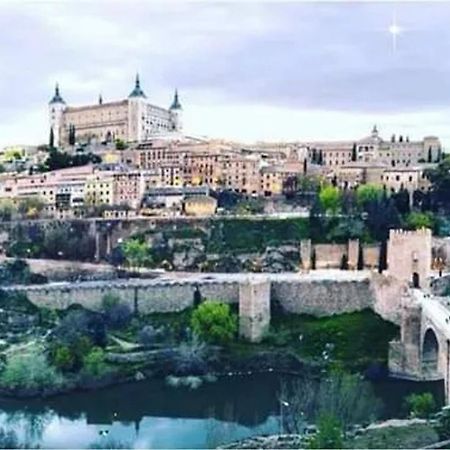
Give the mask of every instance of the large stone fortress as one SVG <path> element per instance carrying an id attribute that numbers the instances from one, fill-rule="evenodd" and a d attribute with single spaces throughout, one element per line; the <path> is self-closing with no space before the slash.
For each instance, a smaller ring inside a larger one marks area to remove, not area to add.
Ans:
<path id="1" fill-rule="evenodd" d="M 127 99 L 116 101 L 104 102 L 100 95 L 98 103 L 84 106 L 68 106 L 62 97 L 58 85 L 56 85 L 54 96 L 49 103 L 49 113 L 50 127 L 53 131 L 55 146 L 68 145 L 71 131 L 75 134 L 77 142 L 86 142 L 90 141 L 107 142 L 119 139 L 128 142 L 139 142 L 148 140 L 155 135 L 182 131 L 182 108 L 176 90 L 171 106 L 167 109 L 151 104 L 148 100 L 140 84 L 139 75 L 137 75 L 134 88 Z"/>

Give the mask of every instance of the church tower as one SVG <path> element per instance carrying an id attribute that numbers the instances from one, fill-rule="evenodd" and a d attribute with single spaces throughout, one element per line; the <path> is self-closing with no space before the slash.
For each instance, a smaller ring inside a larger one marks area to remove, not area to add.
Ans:
<path id="1" fill-rule="evenodd" d="M 135 84 L 134 88 L 128 97 L 129 118 L 128 135 L 128 141 L 139 141 L 143 140 L 143 130 L 145 127 L 144 123 L 146 115 L 145 107 L 146 103 L 146 96 L 140 85 L 139 74 L 136 74 Z"/>
<path id="2" fill-rule="evenodd" d="M 49 103 L 49 118 L 50 132 L 51 134 L 53 129 L 53 142 L 55 147 L 57 147 L 61 144 L 60 139 L 62 132 L 62 120 L 64 111 L 66 107 L 66 104 L 60 94 L 58 82 L 55 87 L 55 92 L 52 98 Z"/>
<path id="3" fill-rule="evenodd" d="M 174 94 L 174 98 L 172 103 L 169 109 L 171 117 L 172 124 L 173 130 L 174 131 L 178 132 L 182 130 L 182 107 L 180 101 L 179 103 L 178 90 L 176 89 Z"/>

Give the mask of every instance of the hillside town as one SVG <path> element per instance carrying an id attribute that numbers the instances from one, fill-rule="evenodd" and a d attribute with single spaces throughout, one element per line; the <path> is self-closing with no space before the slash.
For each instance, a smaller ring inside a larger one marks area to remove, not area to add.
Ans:
<path id="1" fill-rule="evenodd" d="M 144 215 L 180 215 L 209 216 L 223 212 L 219 193 L 232 192 L 242 198 L 261 199 L 263 211 L 297 211 L 306 202 L 284 202 L 286 196 L 293 197 L 311 180 L 319 180 L 345 190 L 354 190 L 361 185 L 368 184 L 380 187 L 390 194 L 405 191 L 412 198 L 414 191 L 427 192 L 431 186 L 426 171 L 436 167 L 444 155 L 439 137 L 428 136 L 416 141 L 402 135 L 383 138 L 375 124 L 368 136 L 349 141 L 275 142 L 259 142 L 249 145 L 243 143 L 192 136 L 183 133 L 182 120 L 183 110 L 178 90 L 168 110 L 149 103 L 137 74 L 134 88 L 126 100 L 103 102 L 101 95 L 97 104 L 73 107 L 66 104 L 58 84 L 49 103 L 49 141 L 47 145 L 29 146 L 7 146 L 1 151 L 0 200 L 17 206 L 22 200 L 33 199 L 36 208 L 30 208 L 30 214 L 61 219 L 91 216 L 110 218 L 127 218 Z"/>

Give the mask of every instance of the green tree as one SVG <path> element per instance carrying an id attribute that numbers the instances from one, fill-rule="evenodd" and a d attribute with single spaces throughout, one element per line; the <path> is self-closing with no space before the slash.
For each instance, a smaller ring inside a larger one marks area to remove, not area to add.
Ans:
<path id="1" fill-rule="evenodd" d="M 191 326 L 195 334 L 205 341 L 210 343 L 225 344 L 231 341 L 235 336 L 237 332 L 237 328 L 238 324 L 236 315 L 232 313 L 228 304 L 209 300 L 202 303 L 193 313 L 191 319 Z"/>
<path id="2" fill-rule="evenodd" d="M 54 148 L 54 131 L 52 126 L 50 130 L 49 141 L 49 146 L 50 148 Z"/>
<path id="3" fill-rule="evenodd" d="M 69 347 L 64 345 L 62 345 L 57 347 L 53 354 L 52 362 L 59 370 L 64 371 L 69 371 L 73 369 L 75 362 L 75 356 Z"/>
<path id="4" fill-rule="evenodd" d="M 131 268 L 139 268 L 149 264 L 151 262 L 151 258 L 149 253 L 147 244 L 136 239 L 131 239 L 126 241 L 123 245 L 123 250 L 125 258 Z"/>
<path id="5" fill-rule="evenodd" d="M 334 416 L 330 414 L 323 414 L 320 418 L 317 424 L 318 429 L 316 434 L 311 438 L 308 444 L 309 449 L 343 449 L 343 432 L 342 427 L 338 419 Z"/>
<path id="6" fill-rule="evenodd" d="M 378 202 L 382 200 L 383 194 L 383 190 L 380 186 L 371 184 L 359 185 L 356 192 L 356 197 L 357 203 L 360 208 L 365 209 L 368 203 L 373 202 Z"/>
<path id="7" fill-rule="evenodd" d="M 435 222 L 433 214 L 430 212 L 412 212 L 407 215 L 406 220 L 407 227 L 415 230 L 423 228 L 429 228 L 433 229 Z"/>
<path id="8" fill-rule="evenodd" d="M 321 206 L 326 213 L 336 214 L 339 210 L 341 206 L 342 198 L 341 192 L 337 187 L 331 186 L 327 186 L 322 188 L 319 194 L 319 199 Z"/>
<path id="9" fill-rule="evenodd" d="M 125 150 L 127 147 L 126 143 L 122 140 L 121 139 L 117 139 L 115 142 L 116 151 L 117 150 Z"/>
<path id="10" fill-rule="evenodd" d="M 84 371 L 89 375 L 97 377 L 103 375 L 108 371 L 108 367 L 105 361 L 105 357 L 104 352 L 101 348 L 95 347 L 84 357 L 83 361 Z"/>
<path id="11" fill-rule="evenodd" d="M 405 398 L 405 402 L 409 412 L 410 416 L 420 418 L 429 418 L 436 410 L 436 403 L 432 394 L 428 392 L 420 394 L 411 394 Z"/>

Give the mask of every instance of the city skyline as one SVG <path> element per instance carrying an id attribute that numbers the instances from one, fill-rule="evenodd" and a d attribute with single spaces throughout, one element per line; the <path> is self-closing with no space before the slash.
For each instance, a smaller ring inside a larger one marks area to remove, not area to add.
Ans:
<path id="1" fill-rule="evenodd" d="M 169 107 L 174 88 L 178 87 L 184 111 L 186 133 L 247 141 L 269 140 L 356 139 L 368 134 L 373 124 L 377 123 L 383 137 L 387 138 L 393 133 L 408 135 L 413 139 L 429 134 L 438 135 L 446 146 L 450 141 L 447 125 L 450 118 L 450 65 L 440 54 L 445 54 L 448 44 L 446 24 L 450 15 L 450 6 L 446 4 L 340 3 L 202 3 L 172 2 L 166 3 L 114 2 L 106 4 L 102 1 L 84 3 L 81 10 L 73 1 L 60 4 L 51 2 L 5 3 L 0 6 L 2 25 L 13 23 L 22 25 L 10 29 L 1 47 L 4 63 L 0 93 L 4 100 L 0 108 L 0 145 L 45 142 L 48 138 L 47 103 L 58 81 L 65 101 L 72 105 L 94 103 L 101 92 L 105 102 L 125 98 L 128 94 L 136 72 L 140 72 L 143 88 L 151 102 Z M 393 16 L 402 32 L 395 36 L 395 52 L 390 32 Z"/>

